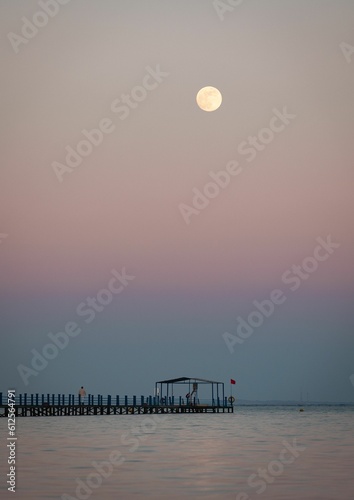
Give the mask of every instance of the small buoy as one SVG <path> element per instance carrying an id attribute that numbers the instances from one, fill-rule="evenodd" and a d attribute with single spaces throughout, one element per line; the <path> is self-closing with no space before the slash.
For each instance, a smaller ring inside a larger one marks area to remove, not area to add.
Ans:
<path id="1" fill-rule="evenodd" d="M 302 408 L 300 408 L 299 411 L 302 412 L 305 410 Z"/>

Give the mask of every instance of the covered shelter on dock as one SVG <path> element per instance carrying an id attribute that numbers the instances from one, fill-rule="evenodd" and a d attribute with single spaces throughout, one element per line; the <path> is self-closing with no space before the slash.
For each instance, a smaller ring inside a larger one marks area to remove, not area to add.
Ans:
<path id="1" fill-rule="evenodd" d="M 181 377 L 172 379 L 163 380 L 155 382 L 155 395 L 158 399 L 166 402 L 166 404 L 174 404 L 174 386 L 182 384 L 188 386 L 188 391 L 185 397 L 187 404 L 199 404 L 198 391 L 199 385 L 210 385 L 210 404 L 214 406 L 215 404 L 219 405 L 220 400 L 224 403 L 224 383 L 200 378 Z"/>

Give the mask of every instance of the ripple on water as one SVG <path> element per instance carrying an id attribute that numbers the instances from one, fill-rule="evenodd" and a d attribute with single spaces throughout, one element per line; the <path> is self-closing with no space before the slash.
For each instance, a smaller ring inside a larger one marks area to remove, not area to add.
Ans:
<path id="1" fill-rule="evenodd" d="M 65 493 L 74 497 L 77 480 L 87 481 L 87 477 L 97 472 L 92 463 L 109 462 L 112 451 L 124 458 L 123 463 L 114 465 L 112 474 L 105 478 L 91 497 L 105 500 L 149 497 L 155 500 L 188 498 L 229 499 L 238 500 L 236 494 L 243 492 L 251 498 L 258 498 L 257 488 L 249 486 L 248 478 L 278 459 L 285 442 L 293 446 L 294 440 L 305 448 L 292 463 L 284 464 L 282 473 L 271 478 L 272 482 L 259 497 L 263 500 L 313 500 L 317 498 L 323 500 L 352 500 L 354 488 L 353 472 L 354 464 L 354 407 L 306 408 L 302 414 L 295 407 L 241 407 L 232 415 L 173 415 L 156 422 L 156 428 L 153 432 L 131 435 L 143 422 L 144 416 L 118 418 L 113 416 L 29 419 L 18 419 L 18 485 L 17 498 L 25 500 L 59 498 Z M 1 438 L 4 443 L 5 435 L 2 429 Z"/>

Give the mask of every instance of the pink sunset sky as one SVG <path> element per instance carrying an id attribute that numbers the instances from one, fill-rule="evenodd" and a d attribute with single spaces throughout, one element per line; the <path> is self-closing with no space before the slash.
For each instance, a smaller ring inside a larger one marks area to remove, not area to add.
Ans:
<path id="1" fill-rule="evenodd" d="M 2 8 L 1 189 L 0 248 L 3 358 L 7 359 L 0 369 L 3 393 L 10 386 L 26 392 L 71 392 L 84 383 L 93 392 L 150 393 L 156 380 L 187 375 L 226 381 L 236 377 L 240 399 L 295 399 L 307 389 L 315 400 L 354 401 L 354 388 L 348 379 L 354 371 L 352 302 L 353 298 L 353 160 L 354 4 L 350 1 L 245 2 L 219 16 L 212 2 L 78 0 L 67 3 L 30 39 L 14 48 L 9 32 L 22 36 L 23 16 L 31 21 L 40 9 L 37 1 L 8 2 Z M 237 317 L 247 318 L 255 300 L 262 301 L 276 288 L 283 290 L 288 299 L 246 341 L 230 353 L 221 334 L 226 332 L 236 335 Z M 25 386 L 17 365 L 31 366 L 31 349 L 41 350 L 48 341 L 48 332 L 59 332 L 68 321 L 77 321 L 83 332 Z M 112 269 L 123 270 L 136 278 L 86 325 L 76 312 L 78 304 L 107 287 Z M 194 188 L 202 192 L 207 183 L 232 160 L 239 162 L 241 172 L 186 223 L 181 213 L 181 203 L 193 207 Z M 339 245 L 293 293 L 282 280 L 283 273 L 312 255 L 319 239 L 329 237 Z M 112 127 L 79 165 L 58 176 L 53 163 L 65 165 L 68 145 L 75 149 L 85 137 L 82 131 L 96 129 L 106 118 Z M 268 129 L 275 110 L 295 116 L 249 162 L 239 146 Z M 194 98 L 200 88 L 207 85 L 218 87 L 224 99 L 220 108 L 210 114 L 199 109 Z M 127 116 L 113 111 L 116 99 L 122 107 L 128 94 Z M 342 42 L 353 45 L 353 62 L 343 53 Z"/>

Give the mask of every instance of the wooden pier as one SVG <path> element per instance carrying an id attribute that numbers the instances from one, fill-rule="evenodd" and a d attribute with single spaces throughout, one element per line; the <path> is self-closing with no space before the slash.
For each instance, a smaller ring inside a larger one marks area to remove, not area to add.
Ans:
<path id="1" fill-rule="evenodd" d="M 234 406 L 228 403 L 227 398 L 208 401 L 203 401 L 195 400 L 185 404 L 183 398 L 162 398 L 149 396 L 131 397 L 110 396 L 104 397 L 100 395 L 96 396 L 90 395 L 81 400 L 80 396 L 68 395 L 57 395 L 21 394 L 16 396 L 14 408 L 16 417 L 56 416 L 123 415 L 150 414 L 180 414 L 203 413 L 234 413 Z M 0 392 L 0 417 L 7 417 L 9 412 L 8 402 L 4 400 L 5 395 Z"/>

